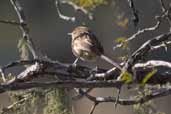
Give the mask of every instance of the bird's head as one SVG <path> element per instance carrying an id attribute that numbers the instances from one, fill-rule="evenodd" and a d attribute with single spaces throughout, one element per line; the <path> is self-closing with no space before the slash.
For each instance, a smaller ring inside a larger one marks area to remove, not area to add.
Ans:
<path id="1" fill-rule="evenodd" d="M 90 33 L 90 29 L 88 27 L 84 26 L 80 26 L 76 27 L 71 33 L 68 33 L 68 35 L 71 35 L 72 39 L 73 40 L 77 38 L 82 35 L 89 33 Z"/>

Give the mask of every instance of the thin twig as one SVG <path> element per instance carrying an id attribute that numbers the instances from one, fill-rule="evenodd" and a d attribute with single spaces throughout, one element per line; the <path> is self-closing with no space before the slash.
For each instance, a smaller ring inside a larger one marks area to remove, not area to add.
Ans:
<path id="1" fill-rule="evenodd" d="M 57 11 L 57 12 L 59 16 L 59 18 L 60 18 L 67 21 L 75 22 L 76 18 L 75 20 L 75 17 L 71 17 L 63 15 L 60 10 L 60 1 L 59 0 L 55 0 L 55 4 Z"/>
<path id="2" fill-rule="evenodd" d="M 159 0 L 160 4 L 161 4 L 161 8 L 162 12 L 165 12 L 166 10 L 165 4 L 164 4 L 163 0 Z"/>
<path id="3" fill-rule="evenodd" d="M 165 10 L 165 12 L 161 12 L 163 13 L 159 16 L 155 16 L 157 17 L 155 18 L 157 21 L 155 25 L 151 27 L 146 28 L 139 30 L 130 37 L 125 40 L 125 42 L 128 42 L 136 38 L 138 38 L 136 37 L 147 32 L 153 31 L 158 29 L 160 26 L 163 18 L 169 17 L 168 16 L 168 14 L 169 10 Z M 112 50 L 116 50 L 116 49 L 121 47 L 125 44 L 121 43 L 119 44 L 118 44 L 112 48 L 114 49 Z M 170 19 L 171 21 L 171 18 Z"/>
<path id="4" fill-rule="evenodd" d="M 161 42 L 164 42 L 168 40 L 171 35 L 171 32 L 167 32 L 169 33 L 162 34 L 151 39 L 145 42 L 144 44 L 140 46 L 140 48 L 135 51 L 128 60 L 126 64 L 125 63 L 125 68 L 126 66 L 128 70 L 131 70 L 132 66 L 138 61 L 142 60 L 143 57 L 148 54 L 148 53 L 151 49 L 152 46 L 155 46 L 161 44 Z"/>
<path id="5" fill-rule="evenodd" d="M 94 111 L 96 107 L 99 103 L 94 103 L 92 106 L 90 111 L 89 114 L 93 114 Z"/>
<path id="6" fill-rule="evenodd" d="M 87 15 L 90 20 L 93 20 L 94 19 L 93 14 L 89 12 L 89 11 L 82 7 L 77 5 L 71 1 L 66 0 L 62 0 L 64 1 L 61 1 L 61 3 L 70 5 L 71 6 L 76 10 L 74 11 L 81 11 L 86 15 Z"/>
<path id="7" fill-rule="evenodd" d="M 167 88 L 163 88 L 153 91 L 152 93 L 139 98 L 135 98 L 125 99 L 119 98 L 118 100 L 118 104 L 123 105 L 130 105 L 139 104 L 139 103 L 141 104 L 148 101 L 153 99 L 158 98 L 169 95 L 170 93 L 171 95 L 171 88 L 169 87 L 165 87 Z M 100 104 L 101 103 L 105 103 L 110 102 L 114 103 L 116 102 L 116 98 L 114 97 L 96 97 L 86 94 L 86 97 L 93 102 L 96 102 Z"/>
<path id="8" fill-rule="evenodd" d="M 171 10 L 171 1 L 169 7 L 168 9 L 167 9 L 163 1 L 164 0 L 159 0 L 160 2 L 162 12 L 165 12 L 166 14 L 166 18 L 168 21 L 171 27 L 171 18 L 170 14 Z M 171 28 L 170 26 L 170 30 L 171 32 Z"/>
<path id="9" fill-rule="evenodd" d="M 142 29 L 137 31 L 137 32 L 127 39 L 126 38 L 125 42 L 128 42 L 136 38 L 138 37 L 136 36 L 138 36 L 145 33 L 146 32 L 148 32 L 153 31 L 158 29 L 161 23 L 161 20 L 158 20 L 156 24 L 154 26 L 147 28 Z M 123 46 L 123 44 L 121 43 L 119 44 L 117 44 L 117 45 L 113 47 L 113 51 L 114 50 Z"/>
<path id="10" fill-rule="evenodd" d="M 128 0 L 129 6 L 132 10 L 133 16 L 133 21 L 135 26 L 137 26 L 137 25 L 139 21 L 138 11 L 136 10 L 133 0 Z"/>
<path id="11" fill-rule="evenodd" d="M 19 23 L 15 21 L 4 20 L 0 20 L 0 24 L 1 23 L 13 25 L 20 26 L 20 23 Z"/>
<path id="12" fill-rule="evenodd" d="M 168 47 L 166 46 L 171 45 L 171 41 L 165 41 L 167 42 L 162 42 L 161 44 L 154 46 L 151 47 L 151 51 L 156 50 L 160 48 L 164 47 L 164 48 L 167 53 Z"/>
<path id="13" fill-rule="evenodd" d="M 16 12 L 19 20 L 20 26 L 21 32 L 22 30 L 23 38 L 27 41 L 27 45 L 30 51 L 35 59 L 38 58 L 38 57 L 35 46 L 32 41 L 32 40 L 29 35 L 29 29 L 26 21 L 26 17 L 25 17 L 23 9 L 18 1 L 19 0 L 10 0 L 10 1 Z"/>

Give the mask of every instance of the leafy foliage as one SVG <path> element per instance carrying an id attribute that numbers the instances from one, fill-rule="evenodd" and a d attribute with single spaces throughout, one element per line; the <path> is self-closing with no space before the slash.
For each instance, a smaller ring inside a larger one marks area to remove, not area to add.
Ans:
<path id="1" fill-rule="evenodd" d="M 64 89 L 60 89 L 53 88 L 49 89 L 35 89 L 26 91 L 10 92 L 9 94 L 12 104 L 16 104 L 12 108 L 7 110 L 5 109 L 3 109 L 5 113 L 10 114 L 70 114 L 70 113 L 68 109 L 70 109 L 66 106 L 69 106 L 68 96 L 66 94 Z M 20 102 L 21 101 L 23 102 Z"/>
<path id="2" fill-rule="evenodd" d="M 13 114 L 25 114 L 36 113 L 34 114 L 40 113 L 42 114 L 42 110 L 45 105 L 44 104 L 44 96 L 45 92 L 37 89 L 36 90 L 28 91 L 22 91 L 14 92 L 10 92 L 10 95 L 9 95 L 11 99 L 12 104 L 16 104 L 16 105 L 12 107 L 13 108 L 8 111 L 5 112 L 8 112 L 8 114 L 12 113 Z"/>
<path id="3" fill-rule="evenodd" d="M 137 114 L 150 114 L 150 112 L 151 112 L 153 107 L 152 106 L 152 102 L 148 101 L 150 102 L 147 102 L 143 104 L 137 104 L 133 106 L 134 110 L 136 113 Z M 152 112 L 152 114 L 153 114 L 153 113 Z M 156 112 L 156 114 L 157 114 L 157 113 Z"/>
<path id="4" fill-rule="evenodd" d="M 133 107 L 135 114 L 166 114 L 163 112 L 158 111 L 158 110 L 153 102 L 154 101 L 149 101 L 147 102 L 146 102 L 142 104 L 141 103 L 133 105 Z M 147 87 L 149 86 L 140 86 L 138 94 L 136 97 L 139 98 L 144 96 L 147 95 L 151 94 L 152 91 Z"/>
<path id="5" fill-rule="evenodd" d="M 65 92 L 66 92 L 65 89 L 53 89 L 53 91 L 52 91 L 47 94 L 46 95 L 46 106 L 44 110 L 44 114 L 70 114 L 69 109 L 68 111 L 69 107 L 68 109 L 69 105 L 69 101 L 66 96 L 67 96 Z"/>
<path id="6" fill-rule="evenodd" d="M 96 8 L 97 6 L 102 5 L 107 3 L 107 0 L 72 0 L 73 2 L 82 7 L 89 10 L 92 9 Z"/>

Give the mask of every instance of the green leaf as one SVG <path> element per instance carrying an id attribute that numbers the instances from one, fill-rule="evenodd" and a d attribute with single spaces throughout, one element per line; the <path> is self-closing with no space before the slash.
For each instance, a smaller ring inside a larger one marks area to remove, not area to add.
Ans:
<path id="1" fill-rule="evenodd" d="M 131 78 L 133 77 L 132 74 L 131 74 L 127 71 L 123 71 L 120 76 L 120 79 L 118 80 L 125 82 L 125 83 L 129 83 L 132 82 L 133 79 Z"/>
<path id="2" fill-rule="evenodd" d="M 155 73 L 156 75 L 157 69 L 154 69 L 146 75 L 143 79 L 141 83 L 141 85 L 145 85 L 148 80 L 153 76 L 154 76 Z"/>
<path id="3" fill-rule="evenodd" d="M 115 41 L 120 44 L 122 44 L 122 48 L 124 49 L 128 49 L 128 42 L 126 37 L 118 37 Z"/>
<path id="4" fill-rule="evenodd" d="M 88 10 L 93 9 L 100 5 L 106 4 L 107 2 L 107 0 L 72 0 L 73 2 L 79 6 L 84 8 Z"/>
<path id="5" fill-rule="evenodd" d="M 125 19 L 121 19 L 115 23 L 120 27 L 126 29 L 128 28 L 128 22 L 129 22 L 128 18 L 123 18 Z"/>

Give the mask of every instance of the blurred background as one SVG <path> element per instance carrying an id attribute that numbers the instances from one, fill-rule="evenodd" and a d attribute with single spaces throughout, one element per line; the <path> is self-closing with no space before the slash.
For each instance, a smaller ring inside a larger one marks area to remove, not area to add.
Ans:
<path id="1" fill-rule="evenodd" d="M 158 30 L 140 36 L 136 39 L 129 43 L 129 49 L 124 50 L 120 49 L 113 51 L 113 48 L 116 44 L 116 39 L 122 37 L 126 38 L 130 36 L 138 30 L 145 27 L 150 27 L 156 24 L 155 16 L 160 14 L 161 12 L 159 0 L 134 0 L 136 9 L 139 11 L 140 21 L 136 28 L 131 20 L 132 16 L 131 9 L 130 9 L 126 0 L 110 0 L 104 5 L 99 6 L 95 8 L 92 12 L 94 16 L 94 20 L 89 20 L 87 16 L 80 12 L 75 12 L 71 6 L 67 5 L 61 5 L 61 13 L 68 16 L 75 16 L 77 21 L 74 23 L 60 19 L 57 13 L 56 8 L 54 4 L 54 0 L 20 0 L 25 12 L 30 30 L 30 35 L 38 49 L 45 55 L 46 55 L 53 60 L 58 60 L 65 63 L 72 63 L 75 59 L 71 51 L 71 46 L 70 44 L 71 40 L 67 33 L 71 32 L 73 28 L 79 25 L 85 25 L 91 28 L 97 36 L 103 45 L 107 56 L 121 63 L 120 57 L 122 56 L 129 55 L 139 47 L 145 41 L 161 33 L 169 31 L 168 30 L 167 22 L 163 22 L 161 26 Z M 0 65 L 4 65 L 12 61 L 19 59 L 19 54 L 17 46 L 19 40 L 22 36 L 19 27 L 0 23 Z M 96 109 L 94 114 L 102 114 L 106 113 L 111 114 L 133 114 L 132 106 L 119 106 L 115 111 L 114 104 L 110 103 L 105 103 L 99 105 Z M 0 19 L 5 20 L 17 20 L 17 16 L 12 6 L 8 0 L 0 0 Z M 75 111 L 79 114 L 87 114 L 91 107 L 91 102 L 84 98 L 78 101 L 73 102 Z M 169 105 L 171 101 L 169 96 L 167 97 L 159 98 L 154 101 L 157 109 L 166 113 L 166 114 L 170 114 L 171 110 Z M 170 60 L 169 56 L 171 55 L 170 50 L 168 50 L 167 55 L 162 49 L 156 52 L 155 52 L 148 56 L 149 60 L 150 58 Z M 99 96 L 111 96 L 115 95 L 115 90 L 111 89 L 97 89 L 90 93 Z M 111 68 L 112 66 L 107 63 L 99 60 L 94 63 L 86 63 L 81 61 L 78 63 L 94 67 L 97 65 L 103 68 Z M 4 94 L 0 94 L 0 106 L 2 107 L 7 105 L 10 103 L 9 98 Z M 123 89 L 120 97 L 126 98 L 131 92 L 127 91 Z M 164 0 L 167 6 L 170 0 Z"/>

